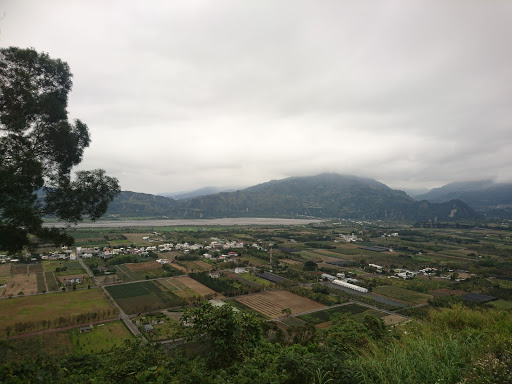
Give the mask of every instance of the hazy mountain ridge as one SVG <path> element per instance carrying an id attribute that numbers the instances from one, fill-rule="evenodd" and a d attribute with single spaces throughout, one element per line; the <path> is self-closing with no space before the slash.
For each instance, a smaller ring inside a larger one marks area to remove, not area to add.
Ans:
<path id="1" fill-rule="evenodd" d="M 110 204 L 106 215 L 114 216 L 129 217 L 156 217 L 172 215 L 176 209 L 178 203 L 174 199 L 156 195 L 126 191 L 122 191 L 120 195 Z"/>
<path id="2" fill-rule="evenodd" d="M 512 217 L 512 183 L 495 183 L 490 180 L 481 180 L 483 181 L 461 182 L 451 183 L 439 188 L 433 189 L 427 193 L 416 197 L 418 199 L 427 200 L 431 202 L 442 203 L 454 199 L 459 199 L 465 202 L 479 212 L 490 217 Z"/>
<path id="3" fill-rule="evenodd" d="M 281 180 L 274 180 L 234 192 L 222 192 L 179 201 L 160 196 L 141 194 L 140 200 L 135 192 L 123 192 L 112 204 L 108 213 L 115 216 L 136 217 L 162 216 L 174 218 L 263 217 L 299 217 L 310 216 L 327 218 L 332 217 L 362 219 L 405 220 L 427 220 L 436 218 L 445 220 L 478 217 L 477 213 L 464 202 L 456 200 L 440 204 L 414 200 L 402 191 L 394 190 L 375 180 L 346 175 L 330 174 L 322 174 L 317 176 L 303 177 L 293 177 Z"/>
<path id="4" fill-rule="evenodd" d="M 188 191 L 184 192 L 168 193 L 162 193 L 158 194 L 158 195 L 170 198 L 177 200 L 184 200 L 197 197 L 224 192 L 232 192 L 236 190 L 236 188 L 230 188 L 214 186 L 207 186 L 202 188 Z"/>

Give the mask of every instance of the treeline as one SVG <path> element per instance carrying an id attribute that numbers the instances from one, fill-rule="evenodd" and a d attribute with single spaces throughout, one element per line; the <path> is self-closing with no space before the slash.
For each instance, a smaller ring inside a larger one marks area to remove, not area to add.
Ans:
<path id="1" fill-rule="evenodd" d="M 285 288 L 289 291 L 293 293 L 310 299 L 318 302 L 325 305 L 329 306 L 342 303 L 347 301 L 347 299 L 341 296 L 336 291 L 336 295 L 330 295 L 331 290 L 324 285 L 320 284 L 314 284 L 312 289 L 296 286 L 292 286 Z"/>
<path id="2" fill-rule="evenodd" d="M 96 312 L 90 312 L 82 314 L 63 316 L 53 319 L 43 319 L 35 321 L 17 322 L 12 325 L 9 325 L 5 327 L 2 334 L 7 337 L 14 335 L 23 334 L 46 329 L 51 329 L 63 327 L 71 325 L 84 324 L 89 322 L 112 318 L 118 315 L 118 311 L 112 308 Z"/>
<path id="3" fill-rule="evenodd" d="M 225 277 L 213 278 L 210 277 L 208 272 L 200 272 L 198 273 L 190 273 L 189 276 L 195 280 L 199 282 L 213 290 L 222 294 L 229 297 L 234 296 L 243 295 L 251 293 L 259 292 L 263 289 L 260 287 L 244 285 L 236 281 L 238 288 L 235 284 L 235 281 L 229 279 Z"/>

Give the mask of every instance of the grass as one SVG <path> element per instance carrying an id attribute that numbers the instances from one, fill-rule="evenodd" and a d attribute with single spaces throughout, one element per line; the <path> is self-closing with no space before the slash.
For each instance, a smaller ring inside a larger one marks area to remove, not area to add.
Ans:
<path id="1" fill-rule="evenodd" d="M 240 302 L 234 299 L 224 299 L 226 300 L 222 300 L 235 308 L 239 309 L 241 311 L 249 313 L 253 315 L 258 318 L 266 320 L 270 318 L 263 314 L 248 306 L 247 306 Z"/>
<path id="2" fill-rule="evenodd" d="M 154 328 L 153 332 L 144 332 L 142 321 L 139 328 L 142 333 L 151 341 L 158 341 L 171 339 L 175 335 L 176 326 L 178 322 L 166 316 L 152 316 L 144 315 L 144 323 L 150 324 L 154 320 L 163 322 L 160 324 L 151 324 Z"/>
<path id="3" fill-rule="evenodd" d="M 426 303 L 432 296 L 398 287 L 390 285 L 386 285 L 373 288 L 373 292 L 395 299 L 403 301 L 414 305 Z"/>
<path id="4" fill-rule="evenodd" d="M 507 310 L 512 308 L 512 301 L 504 300 L 501 299 L 488 303 L 494 307 L 502 309 L 507 309 Z"/>
<path id="5" fill-rule="evenodd" d="M 51 327 L 52 328 L 76 324 L 79 319 L 78 315 L 85 315 L 89 313 L 97 313 L 96 319 L 111 317 L 114 312 L 101 293 L 96 289 L 89 289 L 50 294 L 21 297 L 0 300 L 0 336 L 5 336 L 10 326 L 12 335 L 26 333 Z"/>
<path id="6" fill-rule="evenodd" d="M 302 320 L 316 325 L 325 322 L 330 321 L 338 314 L 346 314 L 355 315 L 367 311 L 369 308 L 355 304 L 348 304 L 346 305 L 340 306 L 300 316 L 298 318 Z"/>
<path id="7" fill-rule="evenodd" d="M 262 286 L 268 287 L 273 286 L 273 283 L 269 281 L 258 277 L 252 274 L 248 273 L 247 273 L 240 274 L 240 276 L 245 279 L 253 282 L 258 284 Z"/>
<path id="8" fill-rule="evenodd" d="M 48 287 L 48 291 L 56 291 L 59 289 L 58 284 L 56 280 L 55 276 L 53 272 L 47 271 L 48 272 L 44 272 L 45 277 L 47 286 Z"/>
<path id="9" fill-rule="evenodd" d="M 6 263 L 4 264 L 0 264 L 0 277 L 10 277 L 11 273 L 11 268 L 12 264 L 10 263 Z"/>
<path id="10" fill-rule="evenodd" d="M 37 280 L 37 286 L 38 294 L 47 290 L 44 278 L 44 276 L 43 272 L 37 272 L 36 276 Z"/>
<path id="11" fill-rule="evenodd" d="M 123 345 L 124 341 L 132 338 L 131 334 L 122 321 L 115 321 L 98 325 L 94 325 L 93 329 L 87 333 L 80 333 L 79 329 L 69 330 L 74 351 L 80 353 L 102 353 L 107 352 L 116 347 Z"/>
<path id="12" fill-rule="evenodd" d="M 409 323 L 401 327 L 400 337 L 390 339 L 383 343 L 372 342 L 362 353 L 346 361 L 347 369 L 353 376 L 353 381 L 362 383 L 403 384 L 416 383 L 420 377 L 422 383 L 428 384 L 441 383 L 464 383 L 477 382 L 482 383 L 507 382 L 505 376 L 497 377 L 490 369 L 488 380 L 471 380 L 474 370 L 470 369 L 477 365 L 484 370 L 492 367 L 493 361 L 500 350 L 510 349 L 510 340 L 512 333 L 510 316 L 504 311 L 491 310 L 484 312 L 476 311 L 460 306 L 432 312 L 429 321 Z"/>
<path id="13" fill-rule="evenodd" d="M 53 260 L 51 261 L 44 261 L 42 264 L 43 270 L 46 272 L 52 272 L 59 276 L 72 275 L 83 274 L 87 273 L 83 269 L 78 261 Z M 66 270 L 57 272 L 56 269 L 59 268 L 66 268 Z"/>
<path id="14" fill-rule="evenodd" d="M 141 276 L 136 272 L 131 271 L 126 265 L 116 265 L 115 267 L 117 276 L 124 282 L 129 282 L 134 281 L 143 280 L 143 277 Z"/>
<path id="15" fill-rule="evenodd" d="M 10 352 L 6 353 L 5 360 L 13 362 L 29 358 L 33 359 L 40 358 L 46 360 L 53 356 L 67 354 L 73 352 L 73 347 L 69 333 L 66 331 L 62 332 L 55 332 L 9 340 L 5 342 L 5 350 Z"/>
<path id="16" fill-rule="evenodd" d="M 162 290 L 163 286 L 152 281 L 142 281 L 134 283 L 110 286 L 105 287 L 108 292 L 120 307 L 127 313 L 131 314 L 139 312 L 144 312 L 171 307 L 184 304 L 184 300 L 169 290 Z"/>

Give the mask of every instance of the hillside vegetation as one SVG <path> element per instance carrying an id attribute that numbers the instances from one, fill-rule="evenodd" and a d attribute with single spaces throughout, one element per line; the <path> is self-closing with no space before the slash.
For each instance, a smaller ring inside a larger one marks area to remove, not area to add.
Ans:
<path id="1" fill-rule="evenodd" d="M 371 179 L 335 174 L 324 174 L 310 177 L 295 177 L 282 180 L 272 181 L 234 192 L 225 192 L 179 201 L 159 196 L 124 192 L 111 204 L 108 214 L 115 217 L 150 217 L 187 218 L 248 217 L 312 217 L 328 218 L 332 217 L 360 219 L 399 220 L 456 220 L 479 217 L 477 213 L 469 206 L 460 200 L 454 200 L 442 203 L 431 203 L 427 201 L 417 201 L 411 198 L 403 191 L 394 190 L 379 182 Z"/>
<path id="2" fill-rule="evenodd" d="M 87 382 L 110 383 L 280 383 L 300 384 L 321 383 L 380 383 L 398 384 L 427 383 L 505 383 L 511 381 L 512 351 L 512 320 L 509 312 L 497 310 L 476 310 L 458 306 L 433 312 L 426 321 L 408 323 L 389 332 L 378 319 L 368 316 L 360 324 L 345 318 L 338 319 L 329 330 L 321 332 L 305 327 L 296 327 L 293 341 L 285 341 L 279 330 L 257 320 L 249 314 L 233 312 L 228 306 L 219 308 L 204 305 L 189 310 L 186 315 L 190 326 L 178 331 L 178 335 L 197 343 L 186 355 L 181 349 L 164 350 L 160 347 L 133 342 L 106 355 L 73 354 L 47 362 L 29 361 L 14 363 L 3 363 L 0 369 L 0 381 L 6 383 L 44 382 L 61 383 L 78 383 Z M 9 350 L 1 347 L 3 362 Z M 218 352 L 211 354 L 212 348 Z"/>

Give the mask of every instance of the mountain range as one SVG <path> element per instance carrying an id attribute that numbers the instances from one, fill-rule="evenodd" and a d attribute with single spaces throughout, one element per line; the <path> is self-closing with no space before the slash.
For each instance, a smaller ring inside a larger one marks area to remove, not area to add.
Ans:
<path id="1" fill-rule="evenodd" d="M 439 188 L 432 189 L 429 192 L 415 197 L 417 199 L 440 203 L 456 199 L 462 200 L 479 212 L 486 216 L 491 217 L 512 218 L 512 183 L 496 183 L 491 180 L 479 180 L 481 181 L 459 182 L 451 183 Z"/>
<path id="2" fill-rule="evenodd" d="M 402 191 L 392 189 L 376 180 L 349 175 L 329 174 L 322 174 L 317 176 L 299 177 L 292 177 L 280 180 L 274 180 L 237 191 L 216 193 L 180 200 L 159 196 L 125 191 L 112 202 L 106 215 L 121 217 L 213 218 L 224 217 L 280 217 L 299 218 L 304 217 L 415 221 L 420 220 L 457 220 L 481 216 L 467 204 L 458 199 L 440 202 L 419 201 L 412 198 Z"/>
<path id="3" fill-rule="evenodd" d="M 237 190 L 234 188 L 227 188 L 215 186 L 209 186 L 190 191 L 183 192 L 167 193 L 159 193 L 160 196 L 168 197 L 172 198 L 176 200 L 184 200 L 192 198 L 197 197 L 223 192 L 231 192 Z"/>

